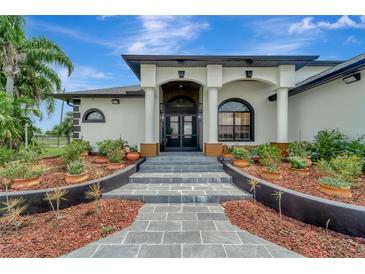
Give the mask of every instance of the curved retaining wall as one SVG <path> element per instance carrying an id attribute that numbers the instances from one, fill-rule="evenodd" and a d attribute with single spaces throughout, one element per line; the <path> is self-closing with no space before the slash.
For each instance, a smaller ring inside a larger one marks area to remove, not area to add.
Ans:
<path id="1" fill-rule="evenodd" d="M 250 192 L 251 185 L 247 181 L 254 179 L 259 182 L 260 188 L 256 188 L 256 200 L 269 207 L 278 210 L 278 202 L 272 194 L 276 191 L 280 190 L 285 193 L 282 196 L 282 213 L 287 216 L 291 217 L 309 224 L 324 228 L 328 219 L 330 219 L 328 228 L 335 231 L 352 236 L 361 237 L 365 238 L 365 207 L 338 202 L 310 195 L 291 190 L 265 181 L 259 178 L 253 176 L 223 161 L 224 169 L 232 178 L 234 184 L 245 191 Z"/>
<path id="2" fill-rule="evenodd" d="M 79 204 L 83 202 L 88 201 L 85 197 L 85 191 L 87 191 L 91 185 L 100 182 L 101 189 L 102 187 L 105 193 L 106 192 L 113 190 L 126 184 L 129 182 L 129 176 L 137 172 L 140 164 L 145 160 L 141 159 L 134 164 L 130 165 L 124 169 L 110 175 L 104 177 L 89 181 L 78 184 L 71 185 L 60 187 L 60 189 L 64 189 L 68 191 L 64 198 L 68 199 L 61 202 L 61 207 L 63 208 Z M 43 212 L 51 210 L 49 202 L 44 199 L 47 191 L 51 191 L 56 188 L 49 188 L 47 189 L 40 189 L 36 190 L 22 191 L 8 192 L 9 198 L 16 198 L 23 197 L 29 205 L 27 213 L 32 213 Z M 0 203 L 5 202 L 6 198 L 5 192 L 0 192 Z"/>

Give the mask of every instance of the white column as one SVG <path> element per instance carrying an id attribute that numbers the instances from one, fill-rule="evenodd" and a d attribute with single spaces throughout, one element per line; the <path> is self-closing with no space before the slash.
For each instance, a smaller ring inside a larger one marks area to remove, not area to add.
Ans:
<path id="1" fill-rule="evenodd" d="M 155 143 L 155 88 L 148 87 L 150 88 L 144 88 L 145 94 L 145 143 L 151 143 L 149 144 Z"/>
<path id="2" fill-rule="evenodd" d="M 218 88 L 213 87 L 209 87 L 208 90 L 208 126 L 209 124 L 208 133 L 209 131 L 208 139 L 208 143 L 218 143 L 218 137 L 217 139 L 218 129 L 218 121 L 217 123 L 218 117 Z"/>
<path id="3" fill-rule="evenodd" d="M 277 142 L 280 143 L 287 143 L 288 141 L 288 88 L 279 88 L 277 91 Z"/>

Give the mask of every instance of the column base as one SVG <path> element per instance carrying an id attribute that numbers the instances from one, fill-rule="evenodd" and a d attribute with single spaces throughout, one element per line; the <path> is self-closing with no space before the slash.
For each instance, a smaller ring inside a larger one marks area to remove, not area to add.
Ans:
<path id="1" fill-rule="evenodd" d="M 140 145 L 140 149 L 141 157 L 155 157 L 159 155 L 160 147 L 159 148 L 159 143 L 141 143 Z"/>
<path id="2" fill-rule="evenodd" d="M 204 152 L 205 156 L 213 157 L 217 157 L 222 155 L 223 151 L 223 144 L 219 143 L 204 143 Z"/>
<path id="3" fill-rule="evenodd" d="M 280 147 L 278 148 L 282 151 L 281 152 L 282 157 L 288 157 L 288 143 L 276 142 L 270 142 L 271 145 L 276 145 L 274 146 Z"/>

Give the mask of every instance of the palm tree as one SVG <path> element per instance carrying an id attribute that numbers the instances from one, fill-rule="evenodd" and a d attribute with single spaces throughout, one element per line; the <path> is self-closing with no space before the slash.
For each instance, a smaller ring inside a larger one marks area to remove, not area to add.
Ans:
<path id="1" fill-rule="evenodd" d="M 27 96 L 34 99 L 38 105 L 42 100 L 46 102 L 48 112 L 51 113 L 54 109 L 54 99 L 48 95 L 56 92 L 61 92 L 61 79 L 53 67 L 56 66 L 65 67 L 68 72 L 68 76 L 73 72 L 73 64 L 69 58 L 58 45 L 44 37 L 30 38 L 26 38 L 24 31 L 24 18 L 20 16 L 0 16 L 0 47 L 1 51 L 0 60 L 0 64 L 2 67 L 2 71 L 6 79 L 6 91 L 11 94 L 16 98 Z"/>

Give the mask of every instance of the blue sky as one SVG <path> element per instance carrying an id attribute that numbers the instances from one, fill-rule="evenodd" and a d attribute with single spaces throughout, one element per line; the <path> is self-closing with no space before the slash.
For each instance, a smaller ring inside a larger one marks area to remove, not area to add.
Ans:
<path id="1" fill-rule="evenodd" d="M 301 54 L 320 55 L 320 59 L 329 60 L 343 60 L 348 59 L 363 52 L 365 44 L 365 16 L 26 16 L 26 31 L 28 36 L 45 36 L 60 45 L 72 60 L 75 66 L 75 70 L 71 77 L 67 77 L 66 71 L 60 68 L 56 68 L 61 76 L 66 91 L 73 91 L 105 87 L 120 86 L 139 83 L 137 79 L 120 57 L 121 54 L 223 54 L 238 55 L 242 54 L 279 55 Z M 43 120 L 36 123 L 44 130 L 49 129 L 60 120 L 60 103 L 58 103 L 55 113 L 49 118 L 45 116 Z"/>

